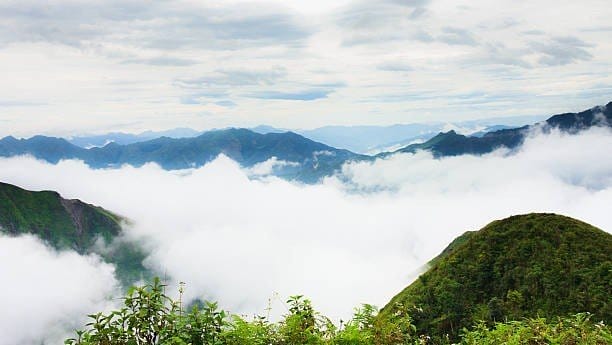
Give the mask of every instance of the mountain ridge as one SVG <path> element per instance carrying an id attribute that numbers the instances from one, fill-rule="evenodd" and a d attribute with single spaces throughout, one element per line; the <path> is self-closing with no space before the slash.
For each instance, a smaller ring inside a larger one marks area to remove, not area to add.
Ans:
<path id="1" fill-rule="evenodd" d="M 231 128 L 224 130 L 209 131 L 192 138 L 175 138 L 163 137 L 143 142 L 125 145 L 110 143 L 103 147 L 83 148 L 70 144 L 67 140 L 60 138 L 37 136 L 27 139 L 17 139 L 10 137 L 0 139 L 0 156 L 6 157 L 30 154 L 36 158 L 55 163 L 62 159 L 80 159 L 93 168 L 102 168 L 115 167 L 128 164 L 138 167 L 150 162 L 158 163 L 164 169 L 172 170 L 199 167 L 209 162 L 222 153 L 247 168 L 275 157 L 279 160 L 299 163 L 299 168 L 292 166 L 283 167 L 275 174 L 290 179 L 295 179 L 306 182 L 314 182 L 340 168 L 343 163 L 352 159 L 363 159 L 367 157 L 346 150 L 338 149 L 316 142 L 292 132 L 260 134 L 243 128 Z"/>
<path id="2" fill-rule="evenodd" d="M 247 168 L 274 158 L 291 163 L 277 165 L 273 171 L 274 175 L 290 180 L 294 180 L 306 183 L 313 183 L 340 170 L 344 163 L 352 161 L 367 161 L 386 157 L 399 153 L 413 153 L 424 150 L 432 153 L 435 158 L 468 154 L 485 154 L 502 147 L 512 150 L 520 146 L 530 131 L 535 130 L 546 132 L 554 128 L 573 134 L 594 126 L 612 126 L 612 101 L 606 105 L 592 108 L 578 113 L 568 113 L 553 115 L 543 122 L 517 128 L 506 128 L 473 136 L 462 135 L 453 130 L 438 134 L 424 142 L 409 145 L 391 152 L 384 152 L 374 155 L 359 154 L 348 150 L 336 148 L 313 140 L 293 132 L 279 132 L 275 131 L 263 134 L 244 128 L 232 128 L 205 132 L 195 137 L 173 138 L 164 136 L 146 141 L 123 145 L 111 142 L 101 147 L 84 148 L 72 144 L 66 139 L 39 135 L 26 139 L 17 139 L 11 136 L 0 139 L 0 157 L 8 157 L 22 155 L 31 155 L 55 164 L 63 159 L 77 159 L 83 161 L 92 168 L 114 168 L 126 164 L 138 167 L 148 163 L 157 163 L 164 169 L 171 170 L 195 168 L 202 166 L 222 154 L 227 156 Z"/>
<path id="3" fill-rule="evenodd" d="M 457 238 L 435 258 L 431 260 L 429 269 L 416 280 L 390 300 L 382 310 L 380 315 L 389 315 L 407 307 L 419 331 L 443 338 L 447 334 L 456 340 L 462 327 L 468 327 L 478 320 L 484 320 L 491 323 L 507 320 L 518 320 L 525 316 L 536 315 L 543 317 L 565 316 L 573 313 L 592 312 L 596 318 L 609 324 L 612 319 L 612 304 L 609 298 L 612 292 L 612 235 L 587 223 L 569 217 L 548 213 L 530 213 L 493 221 L 478 231 L 467 232 Z"/>
<path id="4" fill-rule="evenodd" d="M 127 224 L 128 220 L 100 207 L 82 201 L 78 199 L 65 199 L 57 191 L 30 191 L 8 183 L 0 182 L 0 232 L 10 236 L 29 234 L 36 236 L 52 247 L 58 250 L 73 250 L 80 254 L 87 254 L 94 253 L 99 255 L 107 262 L 115 264 L 117 276 L 123 283 L 127 284 L 135 282 L 149 274 L 142 264 L 145 254 L 141 249 L 132 243 L 116 241 L 123 233 L 122 225 Z M 105 248 L 100 251 L 100 245 Z"/>
<path id="5" fill-rule="evenodd" d="M 467 136 L 459 134 L 452 130 L 445 133 L 440 133 L 431 139 L 423 143 L 409 145 L 390 153 L 386 152 L 378 155 L 380 157 L 385 157 L 395 153 L 414 153 L 421 150 L 429 151 L 436 157 L 453 156 L 467 154 L 486 154 L 503 147 L 513 149 L 521 145 L 531 130 L 540 130 L 547 133 L 552 129 L 556 129 L 573 134 L 594 126 L 612 127 L 612 101 L 604 106 L 599 106 L 577 113 L 567 113 L 554 115 L 542 122 L 517 128 L 503 129 L 486 133 L 481 136 Z"/>

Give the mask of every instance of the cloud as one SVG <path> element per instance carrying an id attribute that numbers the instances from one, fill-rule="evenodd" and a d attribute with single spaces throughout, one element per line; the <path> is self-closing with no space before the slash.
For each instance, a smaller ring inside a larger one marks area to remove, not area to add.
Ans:
<path id="1" fill-rule="evenodd" d="M 259 163 L 247 169 L 248 175 L 255 177 L 267 176 L 272 174 L 279 169 L 285 167 L 299 167 L 300 163 L 287 161 L 279 160 L 275 157 L 272 158 L 264 162 Z"/>
<path id="2" fill-rule="evenodd" d="M 413 67 L 406 63 L 402 61 L 388 61 L 383 63 L 382 63 L 377 66 L 378 69 L 383 71 L 400 72 L 408 72 L 413 70 Z"/>
<path id="3" fill-rule="evenodd" d="M 271 91 L 262 91 L 249 94 L 245 95 L 247 97 L 252 98 L 272 100 L 289 100 L 310 101 L 327 98 L 329 94 L 333 92 L 332 90 L 312 89 L 306 90 L 293 92 Z"/>
<path id="4" fill-rule="evenodd" d="M 529 54 L 529 49 L 519 48 L 514 49 L 507 47 L 503 42 L 499 42 L 495 43 L 487 43 L 484 47 L 485 52 L 483 55 L 483 60 L 487 61 L 488 63 L 522 67 L 525 68 L 529 68 L 533 67 L 525 58 L 527 54 Z"/>
<path id="5" fill-rule="evenodd" d="M 234 70 L 226 70 L 220 69 L 209 75 L 196 78 L 180 79 L 176 81 L 177 85 L 189 89 L 214 86 L 253 86 L 270 85 L 286 77 L 287 72 L 284 68 L 276 67 L 271 69 L 261 70 L 238 69 Z"/>
<path id="6" fill-rule="evenodd" d="M 540 54 L 539 63 L 543 65 L 552 66 L 565 65 L 576 62 L 589 60 L 594 56 L 586 49 L 594 46 L 576 37 L 570 36 L 564 37 L 555 37 L 546 42 L 532 42 L 531 47 L 534 51 Z"/>
<path id="7" fill-rule="evenodd" d="M 399 20 L 405 14 L 409 14 L 408 19 L 415 19 L 423 15 L 426 11 L 426 5 L 430 2 L 421 0 L 411 1 L 405 1 L 383 0 L 375 3 L 367 1 L 355 1 L 343 8 L 337 14 L 336 20 L 339 25 L 354 28 L 374 28 L 387 26 L 391 22 Z"/>
<path id="8" fill-rule="evenodd" d="M 522 31 L 521 33 L 525 35 L 530 35 L 537 36 L 544 35 L 545 33 L 545 32 L 541 30 L 537 30 L 533 29 L 535 30 L 530 30 Z"/>
<path id="9" fill-rule="evenodd" d="M 94 41 L 109 43 L 114 41 L 142 48 L 152 48 L 164 50 L 174 50 L 178 48 L 231 49 L 236 42 L 248 46 L 256 45 L 295 44 L 309 36 L 310 32 L 291 15 L 278 6 L 245 3 L 220 6 L 213 4 L 200 4 L 185 2 L 167 1 L 154 3 L 140 0 L 117 1 L 87 1 L 57 2 L 41 6 L 35 1 L 7 1 L 0 6 L 0 17 L 11 18 L 1 24 L 0 42 L 44 42 L 55 43 L 84 48 Z"/>
<path id="10" fill-rule="evenodd" d="M 437 40 L 446 43 L 450 45 L 463 45 L 474 46 L 478 44 L 476 40 L 471 33 L 467 30 L 462 28 L 452 27 L 443 27 L 441 35 L 437 36 Z"/>
<path id="11" fill-rule="evenodd" d="M 146 264 L 170 276 L 174 282 L 187 281 L 187 299 L 198 297 L 218 300 L 223 308 L 245 313 L 263 313 L 269 299 L 276 291 L 281 298 L 294 294 L 305 294 L 313 300 L 315 307 L 334 318 L 346 318 L 354 306 L 367 302 L 381 306 L 415 278 L 425 263 L 440 252 L 451 240 L 465 231 L 478 229 L 495 219 L 528 212 L 555 212 L 578 218 L 610 231 L 612 223 L 607 211 L 612 201 L 612 161 L 603 158 L 612 155 L 612 132 L 598 129 L 573 137 L 554 132 L 548 135 L 534 134 L 515 155 L 502 150 L 483 156 L 462 156 L 435 160 L 427 153 L 403 154 L 369 163 L 347 164 L 340 175 L 311 186 L 293 184 L 276 178 L 261 176 L 254 180 L 232 160 L 222 157 L 199 169 L 170 172 L 153 165 L 104 170 L 91 170 L 80 162 L 65 161 L 52 165 L 28 158 L 0 159 L 0 180 L 31 189 L 58 189 L 66 198 L 78 198 L 130 217 L 135 225 L 126 230 L 128 239 L 145 243 L 151 252 Z M 271 161 L 256 173 L 269 171 L 277 162 Z M 274 304 L 275 313 L 283 313 L 286 309 Z"/>
<path id="12" fill-rule="evenodd" d="M 134 132 L 173 128 L 177 123 L 200 130 L 232 126 L 255 126 L 264 122 L 285 128 L 312 128 L 330 125 L 362 125 L 467 120 L 479 118 L 575 111 L 608 101 L 601 93 L 587 91 L 612 82 L 606 67 L 612 52 L 606 45 L 609 7 L 602 1 L 583 6 L 570 2 L 555 4 L 555 17 L 546 15 L 549 5 L 541 2 L 516 7 L 512 2 L 457 3 L 448 0 L 428 1 L 297 1 L 233 1 L 57 0 L 42 5 L 36 0 L 6 0 L 0 2 L 0 64 L 8 67 L 0 83 L 0 91 L 9 105 L 2 106 L 2 135 L 67 135 L 115 130 Z M 342 97 L 319 98 L 320 102 L 302 102 L 300 109 L 285 107 L 282 102 L 242 97 L 264 91 L 292 92 L 316 89 L 335 90 L 332 81 L 344 84 Z M 524 92 L 530 96 L 501 104 L 481 103 L 449 110 L 446 100 L 454 94 L 476 89 L 498 94 Z M 401 97 L 392 102 L 366 102 L 381 95 L 417 94 L 421 97 Z M 414 67 L 409 77 L 388 71 Z M 25 101 L 37 105 L 34 113 L 30 104 L 11 106 L 9 101 Z M 213 103 L 228 100 L 235 102 L 235 107 L 218 106 Z"/>
<path id="13" fill-rule="evenodd" d="M 237 104 L 235 102 L 228 100 L 221 100 L 223 101 L 219 101 L 215 102 L 215 104 L 220 106 L 227 107 L 232 108 L 230 107 L 235 107 Z"/>
<path id="14" fill-rule="evenodd" d="M 380 44 L 413 38 L 426 38 L 419 26 L 413 25 L 428 13 L 426 7 L 430 1 L 400 1 L 386 0 L 376 2 L 356 1 L 346 6 L 336 13 L 335 17 L 337 25 L 345 30 L 345 36 L 342 43 L 345 46 Z"/>
<path id="15" fill-rule="evenodd" d="M 0 108 L 3 107 L 25 107 L 38 106 L 45 105 L 42 103 L 26 101 L 6 100 L 0 100 Z"/>
<path id="16" fill-rule="evenodd" d="M 0 234 L 0 252 L 2 256 L 0 263 L 0 275 L 2 279 L 0 298 L 0 345 L 11 345 L 60 344 L 68 336 L 73 336 L 73 330 L 82 327 L 88 314 L 103 310 L 114 303 L 108 299 L 117 294 L 113 267 L 100 261 L 96 256 L 81 256 L 72 251 L 58 252 L 48 247 L 32 236 L 8 237 Z"/>
<path id="17" fill-rule="evenodd" d="M 157 66 L 191 66 L 199 63 L 195 60 L 178 58 L 160 56 L 162 57 L 145 58 L 127 59 L 122 61 L 122 63 L 127 64 L 143 64 Z"/>

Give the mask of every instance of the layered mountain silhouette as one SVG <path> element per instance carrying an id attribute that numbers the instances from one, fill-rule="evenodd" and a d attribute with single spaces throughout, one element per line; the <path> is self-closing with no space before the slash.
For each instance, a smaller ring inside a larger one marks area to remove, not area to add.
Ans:
<path id="1" fill-rule="evenodd" d="M 612 101 L 605 106 L 597 107 L 578 113 L 569 113 L 552 116 L 544 122 L 518 128 L 507 128 L 471 136 L 461 135 L 454 131 L 439 134 L 423 143 L 409 145 L 392 152 L 384 152 L 375 156 L 364 155 L 326 145 L 292 132 L 280 132 L 276 131 L 260 133 L 251 130 L 235 128 L 205 132 L 195 137 L 176 138 L 164 137 L 123 145 L 113 142 L 101 147 L 83 148 L 61 138 L 38 136 L 27 139 L 18 139 L 9 136 L 0 140 L 0 157 L 28 155 L 53 163 L 66 159 L 80 159 L 93 168 L 110 168 L 128 164 L 134 166 L 141 166 L 147 163 L 156 163 L 168 170 L 193 168 L 202 166 L 222 154 L 227 156 L 245 167 L 252 167 L 273 158 L 280 162 L 273 170 L 272 174 L 291 180 L 313 183 L 338 171 L 344 163 L 351 161 L 371 160 L 399 153 L 412 153 L 422 150 L 430 151 L 436 157 L 453 156 L 467 154 L 485 154 L 500 148 L 514 149 L 520 146 L 531 131 L 549 131 L 555 128 L 570 133 L 576 133 L 594 126 L 612 126 Z"/>
<path id="2" fill-rule="evenodd" d="M 509 129 L 503 129 L 486 133 L 480 136 L 465 136 L 452 131 L 441 133 L 426 142 L 407 146 L 392 153 L 413 153 L 420 150 L 430 151 L 435 157 L 453 156 L 467 154 L 485 154 L 502 147 L 512 149 L 521 145 L 528 134 L 532 131 L 548 131 L 555 129 L 574 134 L 594 126 L 612 126 L 612 101 L 605 106 L 597 107 L 577 113 L 566 113 L 553 116 L 543 122 L 532 125 Z M 386 156 L 391 153 L 384 153 L 380 156 Z"/>
<path id="3" fill-rule="evenodd" d="M 193 138 L 172 138 L 164 137 L 148 141 L 124 145 L 110 143 L 103 147 L 84 148 L 76 146 L 61 138 L 39 136 L 19 140 L 9 136 L 0 141 L 0 156 L 30 155 L 54 164 L 63 159 L 80 159 L 93 168 L 103 168 L 116 167 L 126 164 L 138 166 L 153 162 L 168 170 L 193 168 L 202 166 L 222 154 L 227 156 L 245 167 L 251 167 L 274 157 L 278 160 L 293 163 L 281 165 L 273 172 L 277 175 L 290 179 L 296 179 L 306 182 L 314 182 L 323 176 L 330 175 L 346 161 L 368 158 L 348 151 L 337 149 L 311 140 L 291 132 L 261 134 L 245 129 L 231 129 L 211 131 Z"/>

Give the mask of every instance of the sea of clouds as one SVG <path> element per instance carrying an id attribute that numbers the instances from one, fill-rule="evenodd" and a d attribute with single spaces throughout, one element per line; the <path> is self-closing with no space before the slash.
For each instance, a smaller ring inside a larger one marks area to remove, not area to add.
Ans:
<path id="1" fill-rule="evenodd" d="M 252 172 L 223 156 L 201 168 L 181 171 L 165 171 L 153 163 L 137 168 L 126 166 L 119 169 L 91 169 L 79 161 L 64 161 L 54 165 L 26 157 L 0 159 L 0 180 L 31 190 L 56 190 L 66 198 L 76 198 L 102 207 L 129 218 L 133 223 L 125 229 L 127 239 L 139 242 L 151 252 L 145 264 L 170 278 L 170 286 L 177 286 L 179 281 L 186 282 L 186 298 L 216 299 L 224 309 L 246 314 L 264 313 L 271 298 L 274 315 L 286 312 L 280 301 L 293 294 L 303 294 L 310 298 L 317 309 L 336 320 L 350 316 L 353 307 L 365 302 L 382 306 L 421 272 L 426 262 L 435 256 L 455 237 L 468 230 L 477 230 L 493 220 L 529 212 L 555 212 L 580 219 L 612 232 L 612 158 L 612 131 L 598 128 L 572 136 L 559 133 L 533 134 L 517 152 L 501 150 L 482 156 L 464 156 L 435 159 L 428 153 L 402 154 L 370 162 L 346 164 L 340 173 L 315 185 L 302 185 L 271 177 L 252 179 Z M 93 257 L 53 251 L 30 236 L 18 238 L 0 237 L 0 275 L 3 279 L 0 296 L 0 328 L 0 334 L 8 334 L 26 344 L 74 328 L 85 313 L 108 307 L 108 298 L 117 290 L 112 268 Z"/>

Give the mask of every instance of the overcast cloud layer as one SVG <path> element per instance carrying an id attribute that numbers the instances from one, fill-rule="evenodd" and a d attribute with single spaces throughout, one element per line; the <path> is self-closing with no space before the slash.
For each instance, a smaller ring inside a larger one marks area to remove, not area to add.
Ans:
<path id="1" fill-rule="evenodd" d="M 0 65 L 5 66 L 0 84 L 0 135 L 67 134 L 116 130 L 139 131 L 185 126 L 200 129 L 229 126 L 251 126 L 265 123 L 283 128 L 303 128 L 334 124 L 382 124 L 462 120 L 497 116 L 542 115 L 581 110 L 610 101 L 612 74 L 611 8 L 607 0 L 565 1 L 466 1 L 444 0 L 322 1 L 318 0 L 250 1 L 192 1 L 94 0 L 54 1 L 45 4 L 32 0 L 6 0 L 0 4 Z"/>
<path id="2" fill-rule="evenodd" d="M 342 178 L 332 177 L 317 185 L 301 186 L 274 178 L 250 180 L 246 171 L 224 156 L 197 170 L 168 172 L 152 164 L 139 168 L 126 167 L 115 170 L 92 170 L 80 162 L 66 161 L 53 165 L 25 157 L 0 160 L 0 180 L 31 189 L 55 189 L 65 197 L 82 199 L 129 217 L 135 224 L 127 230 L 127 237 L 142 242 L 152 251 L 147 264 L 167 274 L 174 280 L 187 282 L 187 298 L 199 297 L 218 300 L 222 307 L 236 312 L 263 313 L 269 298 L 279 294 L 273 305 L 275 314 L 287 311 L 277 302 L 292 294 L 306 294 L 318 309 L 335 318 L 348 316 L 354 306 L 367 302 L 381 306 L 415 278 L 425 263 L 441 251 L 451 240 L 465 231 L 478 229 L 495 219 L 528 212 L 556 212 L 581 219 L 609 232 L 612 228 L 609 207 L 612 202 L 612 135 L 608 129 L 594 129 L 581 135 L 569 136 L 556 133 L 532 136 L 517 154 L 508 156 L 503 150 L 482 157 L 464 156 L 434 160 L 428 153 L 404 154 L 371 163 L 350 164 L 344 167 Z M 19 286 L 4 285 L 2 297 L 17 301 L 36 295 L 32 290 L 42 285 L 70 291 L 61 300 L 40 298 L 35 307 L 47 313 L 36 324 L 42 326 L 65 314 L 48 311 L 58 307 L 77 312 L 104 297 L 109 290 L 77 284 L 82 280 L 94 285 L 107 280 L 108 270 L 92 261 L 67 254 L 57 255 L 28 238 L 1 240 L 3 263 L 22 263 L 26 252 L 42 259 L 49 269 L 37 270 L 38 261 L 24 271 L 13 270 L 15 276 L 7 281 L 20 281 Z M 30 316 L 32 305 L 11 304 L 18 312 L 0 315 L 0 325 L 8 320 L 10 331 L 20 333 L 17 324 Z M 14 245 L 27 246 L 27 250 L 15 249 Z M 0 271 L 12 270 L 5 264 Z"/>

